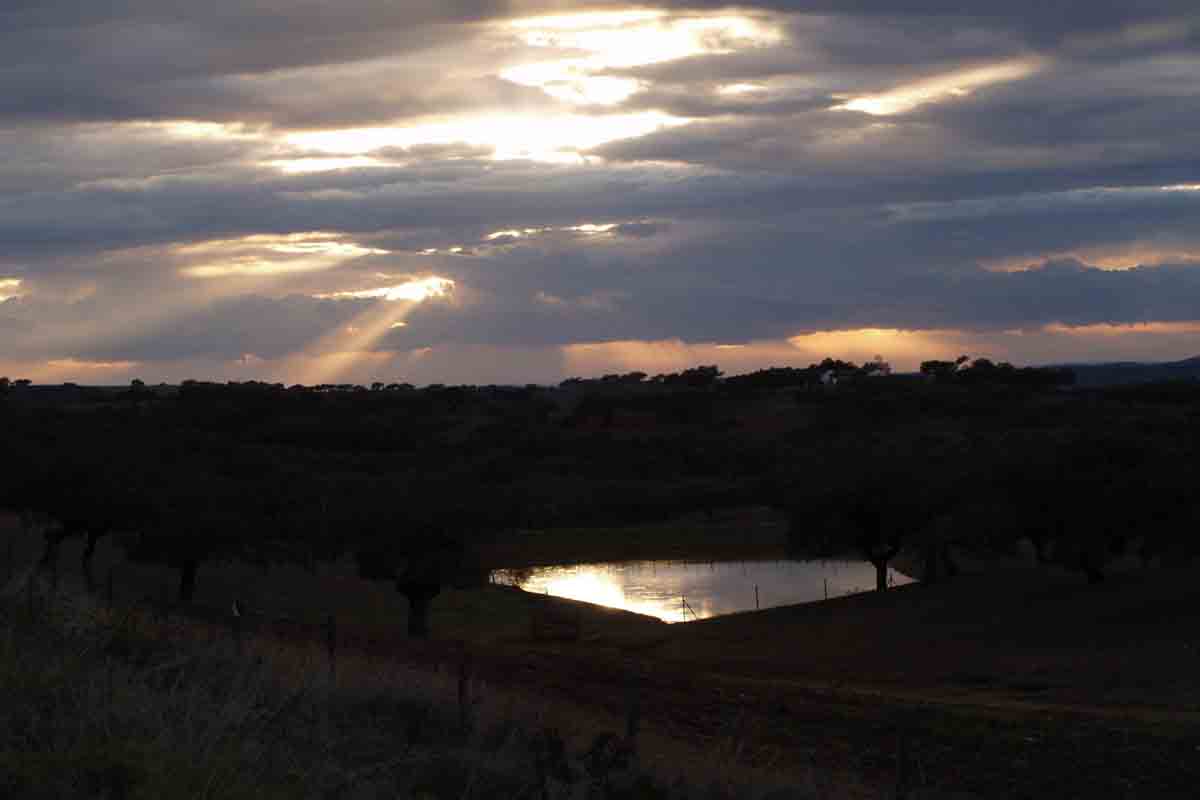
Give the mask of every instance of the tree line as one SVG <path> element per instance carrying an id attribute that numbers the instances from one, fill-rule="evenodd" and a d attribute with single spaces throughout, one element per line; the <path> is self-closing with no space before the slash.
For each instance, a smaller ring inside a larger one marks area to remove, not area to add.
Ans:
<path id="1" fill-rule="evenodd" d="M 364 577 L 388 581 L 409 601 L 409 633 L 427 636 L 429 605 L 444 586 L 485 580 L 486 570 L 471 557 L 476 543 L 526 530 L 639 523 L 735 506 L 771 506 L 787 521 L 789 540 L 798 556 L 852 554 L 874 563 L 882 591 L 888 566 L 905 550 L 921 554 L 926 581 L 956 573 L 955 554 L 968 550 L 1011 552 L 1028 542 L 1039 561 L 1075 569 L 1090 582 L 1102 581 L 1113 557 L 1132 552 L 1146 561 L 1195 559 L 1200 508 L 1187 478 L 1200 453 L 1200 391 L 1151 386 L 1117 391 L 1056 392 L 1053 380 L 982 381 L 960 375 L 1009 369 L 963 360 L 948 377 L 924 381 L 863 380 L 835 393 L 805 393 L 782 412 L 775 399 L 785 368 L 764 371 L 732 399 L 714 401 L 712 383 L 682 380 L 660 402 L 677 409 L 640 428 L 580 426 L 581 388 L 440 387 L 323 392 L 269 384 L 186 384 L 169 393 L 150 393 L 143 385 L 78 402 L 31 405 L 0 400 L 0 507 L 26 512 L 44 537 L 43 569 L 53 569 L 65 540 L 83 541 L 81 572 L 94 587 L 93 558 L 99 540 L 111 536 L 131 560 L 175 568 L 180 603 L 192 603 L 205 566 L 224 561 L 313 565 L 352 556 Z M 635 408 L 645 398 L 633 379 L 604 381 L 596 391 L 615 408 Z"/>

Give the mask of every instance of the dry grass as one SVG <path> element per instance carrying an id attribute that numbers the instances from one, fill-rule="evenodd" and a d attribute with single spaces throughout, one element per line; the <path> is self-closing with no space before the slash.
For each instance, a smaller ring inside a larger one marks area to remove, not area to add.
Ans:
<path id="1" fill-rule="evenodd" d="M 0 796 L 15 798 L 523 798 L 658 798 L 759 797 L 780 789 L 758 773 L 745 771 L 734 748 L 686 756 L 650 735 L 626 738 L 623 720 L 502 689 L 453 664 L 438 670 L 408 666 L 354 652 L 340 654 L 334 675 L 321 648 L 249 636 L 239 650 L 220 627 L 133 607 L 110 612 L 83 596 L 64 591 L 52 599 L 38 583 L 30 619 L 25 584 L 18 575 L 0 598 Z M 773 797 L 845 797 L 808 785 Z M 683 776 L 681 765 L 708 764 Z"/>

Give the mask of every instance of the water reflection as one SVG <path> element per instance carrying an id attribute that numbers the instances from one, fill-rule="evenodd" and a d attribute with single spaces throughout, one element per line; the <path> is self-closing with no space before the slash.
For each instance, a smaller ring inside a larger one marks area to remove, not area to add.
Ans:
<path id="1" fill-rule="evenodd" d="M 875 580 L 874 568 L 869 563 L 848 561 L 774 561 L 700 563 L 663 561 L 586 564 L 524 568 L 517 570 L 498 570 L 492 573 L 492 581 L 518 586 L 524 590 L 569 598 L 654 616 L 671 623 L 754 609 L 757 605 L 761 608 L 820 600 L 873 589 Z M 911 582 L 910 578 L 892 570 L 888 578 L 895 586 Z"/>

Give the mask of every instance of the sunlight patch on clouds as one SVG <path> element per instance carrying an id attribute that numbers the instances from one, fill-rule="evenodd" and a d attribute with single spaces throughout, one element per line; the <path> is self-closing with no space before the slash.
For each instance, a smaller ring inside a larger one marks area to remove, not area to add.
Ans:
<path id="1" fill-rule="evenodd" d="M 387 162 L 365 156 L 351 156 L 347 157 L 310 157 L 294 159 L 279 159 L 266 162 L 270 165 L 279 169 L 286 174 L 304 174 L 318 172 L 326 172 L 347 169 L 356 169 L 388 166 Z"/>
<path id="2" fill-rule="evenodd" d="M 666 128 L 685 124 L 687 120 L 655 111 L 594 116 L 578 114 L 545 115 L 534 118 L 518 115 L 496 115 L 466 116 L 453 119 L 407 126 L 362 128 L 297 132 L 285 136 L 286 143 L 296 147 L 336 156 L 334 163 L 346 157 L 366 156 L 384 148 L 407 148 L 423 145 L 445 145 L 460 144 L 494 147 L 493 160 L 527 159 L 546 162 L 579 163 L 585 159 L 579 152 L 613 141 L 641 136 Z M 310 159 L 315 167 L 321 159 Z"/>
<path id="3" fill-rule="evenodd" d="M 484 237 L 486 241 L 511 240 L 521 239 L 549 233 L 560 232 L 581 234 L 585 237 L 594 237 L 612 233 L 620 225 L 616 223 L 607 223 L 603 224 L 589 223 L 584 223 L 578 225 L 558 227 L 551 226 L 545 227 L 530 227 L 518 229 L 508 229 L 496 231 Z"/>
<path id="4" fill-rule="evenodd" d="M 488 241 L 494 241 L 499 239 L 520 238 L 528 235 L 532 235 L 547 229 L 532 228 L 528 229 L 512 229 L 497 231 L 490 234 L 485 237 Z"/>
<path id="5" fill-rule="evenodd" d="M 743 83 L 736 83 L 720 86 L 717 90 L 717 94 L 725 96 L 736 96 L 767 91 L 767 87 L 761 84 Z"/>
<path id="6" fill-rule="evenodd" d="M 662 340 L 627 340 L 581 343 L 565 345 L 560 350 L 567 375 L 600 375 L 614 372 L 643 371 L 649 374 L 673 372 L 703 364 L 718 364 L 728 373 L 756 369 L 771 364 L 791 364 L 797 360 L 796 350 L 783 341 L 756 341 L 746 343 L 744 347 L 733 350 L 722 344 L 712 343 L 691 343 L 678 339 Z"/>
<path id="7" fill-rule="evenodd" d="M 959 331 L 947 330 L 914 330 L 867 328 L 851 330 L 817 331 L 788 338 L 788 343 L 814 362 L 830 357 L 863 363 L 879 356 L 901 368 L 911 368 L 923 359 L 946 357 L 949 353 L 969 348 L 968 338 Z"/>
<path id="8" fill-rule="evenodd" d="M 1087 338 L 1104 337 L 1127 337 L 1133 335 L 1195 334 L 1200 333 L 1200 321 L 1176 321 L 1172 322 L 1151 322 L 1116 324 L 1103 323 L 1073 326 L 1057 323 L 1044 326 L 1043 331 L 1052 334 Z"/>
<path id="9" fill-rule="evenodd" d="M 311 232 L 286 235 L 255 235 L 229 240 L 214 240 L 177 247 L 174 252 L 185 257 L 199 257 L 203 262 L 182 268 L 181 273 L 189 277 L 207 279 L 236 276 L 248 277 L 277 275 L 328 270 L 348 260 L 373 255 L 386 255 L 389 251 L 376 248 L 368 248 L 346 240 L 339 234 L 320 232 Z"/>
<path id="10" fill-rule="evenodd" d="M 36 380 L 47 382 L 69 381 L 77 378 L 81 378 L 90 382 L 95 381 L 98 376 L 104 373 L 121 373 L 138 367 L 141 362 L 133 361 L 99 361 L 70 358 L 48 360 L 45 369 L 38 372 L 34 376 Z"/>
<path id="11" fill-rule="evenodd" d="M 243 125 L 194 120 L 178 120 L 163 122 L 139 122 L 130 124 L 139 127 L 146 127 L 163 130 L 172 136 L 191 139 L 249 139 L 260 138 L 257 133 L 246 129 Z"/>
<path id="12" fill-rule="evenodd" d="M 15 278 L 4 278 L 0 280 L 0 303 L 12 298 L 21 296 L 19 291 L 23 281 Z"/>
<path id="13" fill-rule="evenodd" d="M 589 13 L 520 19 L 506 25 L 529 48 L 582 53 L 567 57 L 528 61 L 502 70 L 499 76 L 513 83 L 540 89 L 556 99 L 575 104 L 616 105 L 643 88 L 638 80 L 603 74 L 609 70 L 666 62 L 703 54 L 722 54 L 745 48 L 775 44 L 784 39 L 780 29 L 754 18 L 732 15 L 701 15 L 673 16 L 661 11 L 630 11 Z"/>
<path id="14" fill-rule="evenodd" d="M 1150 242 L 1133 242 L 1122 245 L 1103 245 L 1096 247 L 1082 247 L 1064 251 L 1057 251 L 1029 256 L 1021 256 L 981 261 L 979 266 L 986 271 L 1009 273 L 1035 271 L 1042 268 L 1049 262 L 1075 260 L 1087 266 L 1108 271 L 1124 271 L 1142 267 L 1150 267 L 1166 265 L 1200 265 L 1200 248 Z"/>
<path id="15" fill-rule="evenodd" d="M 1048 63 L 1042 58 L 1028 57 L 954 71 L 946 74 L 920 80 L 879 93 L 863 95 L 853 98 L 834 108 L 838 110 L 858 111 L 873 115 L 884 116 L 907 112 L 927 103 L 940 102 L 968 95 L 974 91 L 991 85 L 1024 79 L 1041 71 Z"/>
<path id="16" fill-rule="evenodd" d="M 508 23 L 511 27 L 521 29 L 572 31 L 622 25 L 660 19 L 665 12 L 654 10 L 641 10 L 633 9 L 621 11 L 600 11 L 530 17 L 519 19 Z"/>
<path id="17" fill-rule="evenodd" d="M 571 106 L 616 106 L 644 87 L 638 79 L 610 73 L 617 70 L 705 54 L 728 53 L 747 48 L 776 44 L 785 38 L 780 28 L 762 18 L 734 15 L 670 15 L 661 11 L 628 11 L 624 12 L 572 14 L 514 20 L 497 28 L 499 35 L 515 39 L 525 47 L 519 59 L 498 71 L 502 80 L 539 90 Z M 581 114 L 567 109 L 557 113 L 520 114 L 514 113 L 463 114 L 404 125 L 294 132 L 283 136 L 283 144 L 304 151 L 300 157 L 266 162 L 285 172 L 309 172 L 377 166 L 388 163 L 376 155 L 385 148 L 461 145 L 489 149 L 494 160 L 526 159 L 554 163 L 581 163 L 587 160 L 583 152 L 614 141 L 638 137 L 688 123 L 689 119 L 651 110 L 631 113 Z"/>
<path id="18" fill-rule="evenodd" d="M 352 291 L 345 291 L 315 295 L 321 299 L 380 299 L 391 302 L 402 301 L 421 302 L 431 298 L 445 297 L 452 292 L 456 284 L 450 279 L 434 276 L 410 281 L 399 285 Z"/>
<path id="19" fill-rule="evenodd" d="M 685 342 L 679 339 L 650 341 L 631 340 L 574 344 L 565 346 L 561 350 L 568 375 L 596 375 L 637 370 L 652 374 L 676 371 L 702 364 L 716 364 L 727 374 L 737 374 L 773 366 L 807 366 L 829 357 L 862 363 L 879 356 L 899 370 L 915 370 L 922 360 L 934 358 L 953 358 L 963 352 L 977 353 L 979 341 L 968 332 L 953 330 L 860 329 L 839 331 L 817 331 L 785 339 L 724 343 Z"/>

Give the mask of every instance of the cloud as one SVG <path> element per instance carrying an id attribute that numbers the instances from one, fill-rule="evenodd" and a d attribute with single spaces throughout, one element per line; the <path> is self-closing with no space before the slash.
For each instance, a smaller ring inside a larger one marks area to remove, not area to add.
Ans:
<path id="1" fill-rule="evenodd" d="M 1001 339 L 1017 329 L 1051 349 L 1064 335 L 1032 331 L 1191 321 L 1199 308 L 1200 216 L 1200 89 L 1196 87 L 1198 18 L 1191 2 L 1087 3 L 842 0 L 763 0 L 730 7 L 705 0 L 658 3 L 640 15 L 511 26 L 518 16 L 617 9 L 624 4 L 460 0 L 166 4 L 142 0 L 94 4 L 9 0 L 0 13 L 0 281 L 21 280 L 19 295 L 0 304 L 8 356 L 28 363 L 161 365 L 231 374 L 292 369 L 354 374 L 402 368 L 427 376 L 501 373 L 506 352 L 514 368 L 546 376 L 565 367 L 559 349 L 608 342 L 679 342 L 687 348 L 764 342 L 745 361 L 794 350 L 788 339 L 808 333 L 876 329 Z M 415 306 L 393 321 L 370 293 L 433 276 L 456 281 L 454 297 Z M 346 343 L 339 332 L 369 323 L 383 330 L 371 343 Z M 629 36 L 664 48 L 613 55 Z M 673 34 L 703 29 L 702 43 Z"/>

